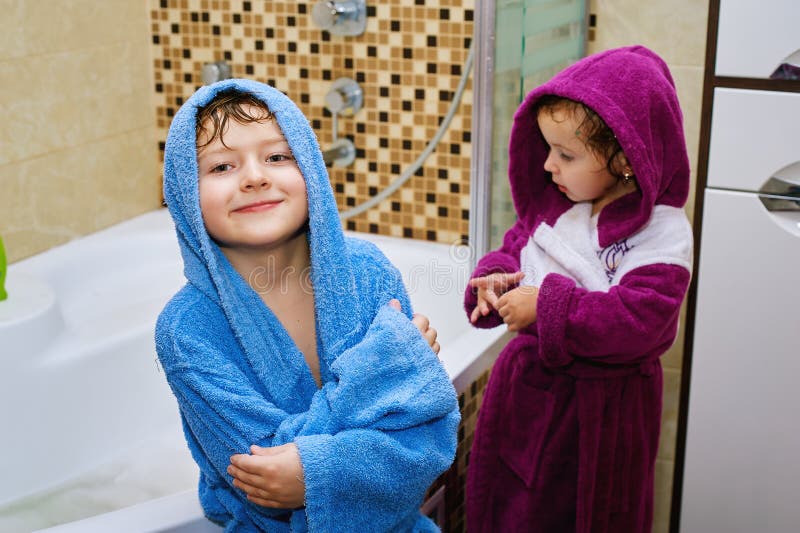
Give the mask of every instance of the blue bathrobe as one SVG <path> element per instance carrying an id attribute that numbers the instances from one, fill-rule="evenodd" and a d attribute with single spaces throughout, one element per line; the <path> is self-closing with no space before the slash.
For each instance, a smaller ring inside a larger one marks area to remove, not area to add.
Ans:
<path id="1" fill-rule="evenodd" d="M 427 487 L 453 462 L 459 414 L 455 392 L 439 361 L 410 319 L 411 307 L 400 274 L 372 243 L 344 237 L 321 151 L 305 116 L 283 93 L 265 85 L 247 80 L 227 80 L 199 89 L 178 111 L 170 128 L 165 151 L 164 194 L 177 230 L 187 283 L 164 308 L 156 327 L 157 353 L 178 403 L 188 446 L 200 468 L 199 497 L 207 518 L 226 526 L 226 531 L 315 531 L 319 532 L 438 531 L 435 525 L 418 511 Z M 318 389 L 302 354 L 273 313 L 233 267 L 205 230 L 199 205 L 195 127 L 197 110 L 227 87 L 250 92 L 267 104 L 284 134 L 306 182 L 309 206 L 308 236 L 310 247 L 318 351 L 323 385 Z M 296 443 L 304 471 L 307 504 L 299 510 L 268 509 L 249 502 L 226 472 L 231 455 L 248 452 L 251 443 L 265 447 Z M 394 297 L 401 301 L 403 314 L 385 305 Z"/>

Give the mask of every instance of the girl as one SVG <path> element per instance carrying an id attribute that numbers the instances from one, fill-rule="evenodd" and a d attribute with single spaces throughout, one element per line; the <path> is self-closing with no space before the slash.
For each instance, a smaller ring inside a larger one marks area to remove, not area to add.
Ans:
<path id="1" fill-rule="evenodd" d="M 682 129 L 682 117 L 672 79 L 665 62 L 647 48 L 636 46 L 607 51 L 581 60 L 529 94 L 516 113 L 511 134 L 509 175 L 518 221 L 505 235 L 503 247 L 482 257 L 466 292 L 465 309 L 476 327 L 494 327 L 502 323 L 519 334 L 505 347 L 493 369 L 478 420 L 468 471 L 467 519 L 470 532 L 568 532 L 648 532 L 652 523 L 654 467 L 659 435 L 662 398 L 662 372 L 659 359 L 675 339 L 681 304 L 689 283 L 692 263 L 692 231 L 683 210 L 689 187 L 689 165 Z"/>

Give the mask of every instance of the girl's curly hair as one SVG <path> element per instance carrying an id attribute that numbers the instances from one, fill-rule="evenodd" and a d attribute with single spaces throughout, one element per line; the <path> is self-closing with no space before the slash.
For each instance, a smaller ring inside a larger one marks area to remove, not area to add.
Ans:
<path id="1" fill-rule="evenodd" d="M 581 102 L 554 95 L 544 95 L 536 103 L 536 113 L 547 112 L 554 121 L 556 112 L 562 110 L 572 117 L 580 116 L 579 110 L 583 110 L 583 119 L 576 131 L 576 136 L 580 137 L 590 151 L 606 161 L 606 167 L 611 174 L 619 179 L 623 177 L 623 164 L 619 155 L 624 153 L 613 131 L 595 111 Z"/>

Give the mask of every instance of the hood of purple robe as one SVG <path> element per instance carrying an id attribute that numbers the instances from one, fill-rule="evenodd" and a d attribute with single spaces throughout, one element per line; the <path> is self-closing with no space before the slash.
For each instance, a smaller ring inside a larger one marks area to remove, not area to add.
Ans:
<path id="1" fill-rule="evenodd" d="M 683 130 L 683 120 L 673 79 L 666 64 L 657 54 L 642 46 L 631 46 L 601 52 L 580 60 L 528 94 L 515 114 L 510 137 L 509 158 L 509 176 L 513 200 L 518 217 L 533 231 L 542 222 L 551 225 L 574 204 L 559 191 L 543 167 L 549 151 L 537 124 L 536 103 L 543 95 L 556 95 L 584 103 L 598 114 L 614 132 L 634 172 L 639 189 L 612 202 L 602 209 L 598 223 L 600 245 L 604 247 L 631 235 L 647 224 L 656 203 L 681 208 L 688 197 L 690 170 Z"/>

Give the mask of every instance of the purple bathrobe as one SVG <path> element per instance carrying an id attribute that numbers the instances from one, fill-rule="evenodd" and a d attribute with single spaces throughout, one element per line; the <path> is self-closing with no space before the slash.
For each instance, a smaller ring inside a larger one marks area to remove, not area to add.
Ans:
<path id="1" fill-rule="evenodd" d="M 505 234 L 503 246 L 482 258 L 472 276 L 521 270 L 521 253 L 537 266 L 533 284 L 539 287 L 537 320 L 511 340 L 495 364 L 483 400 L 469 462 L 467 493 L 467 525 L 469 532 L 649 532 L 652 523 L 654 470 L 661 421 L 662 371 L 659 358 L 673 343 L 692 265 L 691 228 L 682 209 L 689 189 L 689 166 L 676 90 L 666 64 L 650 50 L 639 46 L 606 51 L 581 60 L 529 94 L 516 112 L 510 138 L 509 176 L 518 222 Z M 535 101 L 547 93 L 583 102 L 597 112 L 615 133 L 634 172 L 640 189 L 608 204 L 592 222 L 590 204 L 573 203 L 557 190 L 543 167 L 548 149 L 537 126 Z M 500 316 L 494 311 L 475 325 L 486 328 L 502 325 Z M 469 316 L 476 304 L 475 292 L 468 288 L 464 305 Z"/>

